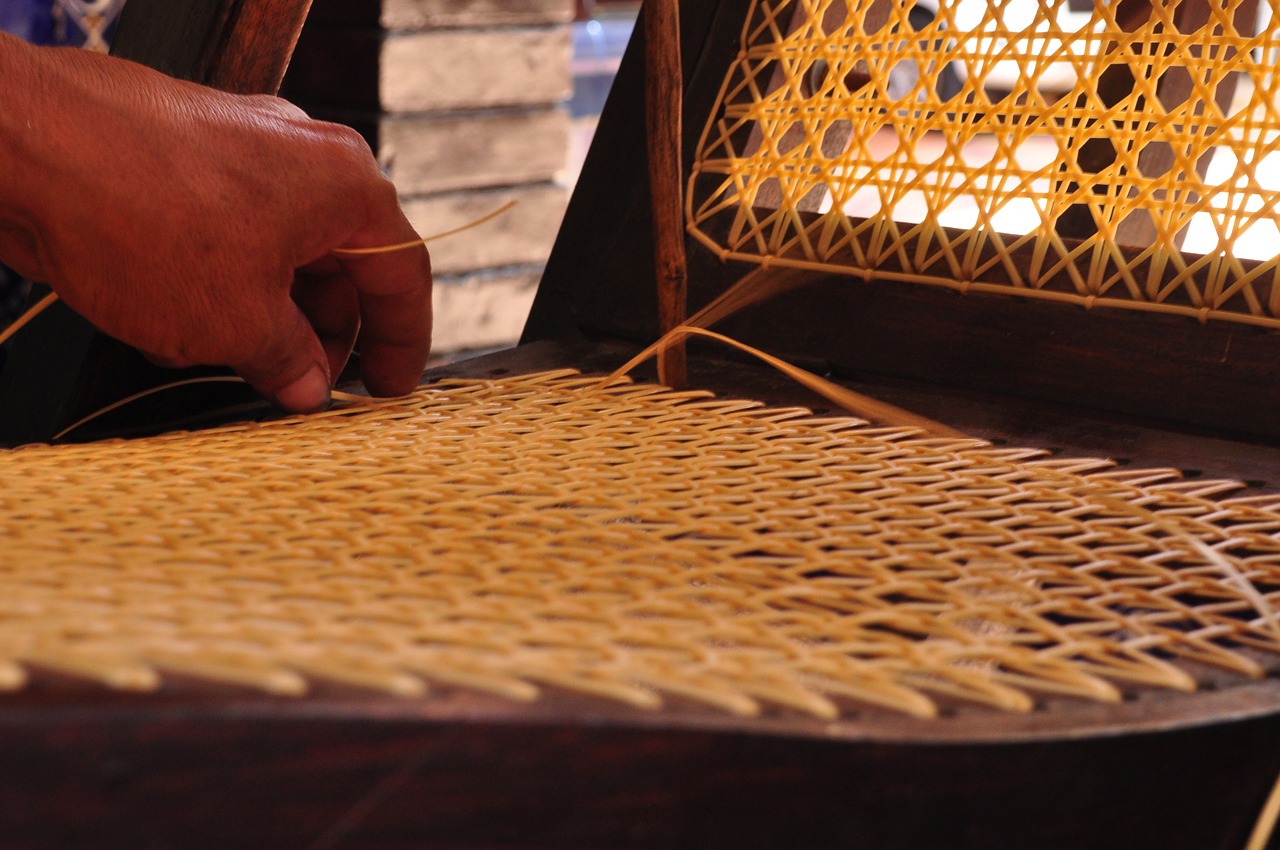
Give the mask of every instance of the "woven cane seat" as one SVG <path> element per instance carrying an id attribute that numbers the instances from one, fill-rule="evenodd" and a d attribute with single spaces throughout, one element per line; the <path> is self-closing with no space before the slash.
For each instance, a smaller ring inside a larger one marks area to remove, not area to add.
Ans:
<path id="1" fill-rule="evenodd" d="M 829 843 L 859 823 L 855 846 L 922 847 L 966 822 L 1050 847 L 1151 832 L 1143 807 L 1063 832 L 1055 816 L 1026 814 L 1050 794 L 1073 819 L 1097 806 L 1072 790 L 1086 776 L 1100 788 L 1135 783 L 1188 815 L 1168 820 L 1189 842 L 1242 836 L 1257 813 L 1269 774 L 1277 637 L 1274 623 L 1280 496 L 1243 494 L 1235 483 L 872 425 L 854 418 L 560 371 L 441 380 L 402 400 L 348 404 L 323 414 L 79 445 L 32 445 L 0 455 L 4 549 L 0 556 L 0 643 L 7 712 L 0 713 L 6 759 L 83 779 L 91 799 L 118 798 L 113 814 L 69 808 L 66 784 L 15 793 L 14 833 L 86 842 L 104 825 L 123 843 L 172 838 L 195 824 L 214 840 L 418 843 L 434 835 L 446 846 L 597 846 L 694 846 L 724 835 Z M 199 776 L 122 795 L 87 771 L 144 763 L 165 778 L 169 759 L 201 764 Z M 1206 799 L 1199 780 L 1171 766 L 1189 761 L 1226 770 L 1216 782 L 1230 793 Z M 191 789 L 254 815 L 242 823 L 188 804 Z M 963 810 L 938 820 L 899 821 L 922 799 Z M 681 813 L 693 798 L 722 825 L 709 832 Z M 957 794 L 982 774 L 995 799 Z M 348 796 L 384 786 L 350 815 Z M 300 799 L 322 806 L 318 820 L 296 810 Z M 775 802 L 745 807 L 743 795 L 764 794 Z"/>
<path id="2" fill-rule="evenodd" d="M 1049 458 L 1034 450 L 1006 448 L 647 385 L 602 386 L 599 379 L 564 372 L 435 385 L 405 400 L 342 408 L 321 415 L 135 440 L 19 449 L 0 457 L 5 552 L 0 558 L 0 637 L 5 685 L 20 688 L 27 664 L 124 688 L 155 688 L 166 671 L 297 695 L 317 678 L 408 696 L 445 684 L 528 701 L 546 684 L 656 711 L 672 695 L 738 715 L 793 711 L 827 719 L 876 708 L 933 718 L 940 705 L 980 704 L 1025 713 L 1049 696 L 1117 703 L 1126 689 L 1195 689 L 1197 674 L 1216 667 L 1244 680 L 1263 676 L 1280 647 L 1280 496 L 1231 497 L 1232 482 L 1181 479 L 1171 470 L 1114 470 L 1105 461 Z"/>

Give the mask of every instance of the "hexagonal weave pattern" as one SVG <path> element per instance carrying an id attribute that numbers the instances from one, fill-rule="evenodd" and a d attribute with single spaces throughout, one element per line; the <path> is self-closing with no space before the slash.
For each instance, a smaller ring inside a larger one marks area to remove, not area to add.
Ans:
<path id="1" fill-rule="evenodd" d="M 742 30 L 739 48 L 701 138 L 687 197 L 693 236 L 725 258 L 1052 300 L 1280 326 L 1280 184 L 1276 62 L 1280 52 L 1280 11 L 1275 0 L 1183 0 L 1146 4 L 1093 3 L 1092 12 L 1075 12 L 1066 0 L 999 3 L 941 0 L 932 15 L 916 0 L 756 0 Z"/>
<path id="2" fill-rule="evenodd" d="M 1192 689 L 1187 660 L 1260 675 L 1246 648 L 1280 651 L 1275 605 L 1280 586 L 1280 497 L 1221 500 L 1231 483 L 1181 480 L 1171 471 L 1121 472 L 1102 461 L 1053 459 L 1033 450 L 1000 448 L 653 386 L 614 384 L 561 371 L 492 381 L 448 381 L 399 400 L 256 424 L 98 444 L 27 447 L 0 455 L 0 682 L 17 689 L 34 666 L 132 688 L 153 688 L 167 671 L 298 694 L 318 677 L 406 695 L 447 684 L 529 701 L 549 684 L 656 709 L 670 694 L 749 715 L 770 704 L 828 717 L 867 703 L 930 717 L 943 699 L 1027 710 L 1044 694 L 1110 700 L 1132 684 Z"/>

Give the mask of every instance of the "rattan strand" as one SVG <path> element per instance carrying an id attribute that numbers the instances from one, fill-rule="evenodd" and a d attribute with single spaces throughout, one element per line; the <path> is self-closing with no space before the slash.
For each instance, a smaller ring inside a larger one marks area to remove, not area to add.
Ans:
<path id="1" fill-rule="evenodd" d="M 1265 178 L 1280 147 L 1276 60 L 1280 53 L 1280 2 L 1262 0 L 1263 31 L 1238 30 L 1234 21 L 1250 0 L 1207 4 L 1207 22 L 1186 24 L 1178 1 L 1152 4 L 1145 21 L 1118 22 L 1119 5 L 1099 2 L 1080 28 L 1067 25 L 1067 0 L 1038 0 L 1030 4 L 941 1 L 935 20 L 924 26 L 908 20 L 919 4 L 904 0 L 757 0 L 742 30 L 741 45 L 699 144 L 687 199 L 691 233 L 722 257 L 975 291 L 1009 293 L 1088 306 L 1111 306 L 1280 327 L 1279 186 Z M 1122 68 L 1136 80 L 1130 93 L 1110 104 L 1099 91 L 1107 67 Z M 1210 242 L 1195 255 L 1181 253 L 1180 239 L 1197 215 L 1209 224 Z M 1163 102 L 1156 89 L 1182 73 L 1190 79 L 1191 96 L 1180 103 Z M 1066 239 L 1054 226 L 1067 211 L 1084 215 L 1094 233 Z M 1243 81 L 1234 104 L 1216 103 L 1217 85 L 1235 73 Z M 1044 80 L 1064 65 L 1075 79 L 1069 91 L 1052 93 Z M 1094 172 L 1084 145 L 1108 144 L 1112 162 Z M 1121 237 L 1122 226 L 1143 220 L 1155 231 L 1134 244 Z M 1237 249 L 1245 238 L 1266 244 L 1270 254 L 1246 260 Z M 907 67 L 919 73 L 915 85 L 899 91 L 890 79 Z M 1002 233 L 998 222 L 1015 212 L 1030 232 Z M 831 210 L 820 216 L 804 213 L 815 194 L 829 198 Z M 1211 152 L 1221 175 L 1203 178 L 1195 167 Z M 961 71 L 966 79 L 952 96 L 938 76 Z M 1008 92 L 991 90 L 990 76 L 1012 71 Z M 948 230 L 946 212 L 971 207 L 966 221 Z M 863 24 L 888 6 L 890 20 L 880 28 Z M 777 194 L 776 210 L 752 207 Z M 1024 156 L 1033 141 L 1044 160 Z"/>
<path id="2" fill-rule="evenodd" d="M 867 704 L 930 717 L 943 699 L 1027 710 L 1048 694 L 1112 701 L 1133 684 L 1191 689 L 1186 659 L 1256 676 L 1262 672 L 1240 649 L 1280 650 L 1274 609 L 1280 602 L 1280 497 L 1221 500 L 1231 483 L 1180 480 L 1172 471 L 1123 472 L 1093 460 L 1054 460 L 1031 450 L 1001 448 L 688 393 L 546 372 L 502 380 L 446 383 L 397 401 L 269 422 L 135 440 L 19 449 L 0 455 L 0 686 L 19 689 L 32 669 L 45 668 L 123 688 L 153 689 L 168 671 L 296 695 L 321 678 L 409 696 L 441 684 L 531 701 L 546 684 L 655 709 L 673 695 L 748 716 L 770 706 L 827 717 Z"/>

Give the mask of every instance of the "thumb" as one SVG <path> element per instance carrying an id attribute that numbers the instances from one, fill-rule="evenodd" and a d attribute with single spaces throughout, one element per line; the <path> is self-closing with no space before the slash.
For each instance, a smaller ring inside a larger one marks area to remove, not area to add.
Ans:
<path id="1" fill-rule="evenodd" d="M 234 370 L 252 386 L 282 409 L 295 413 L 311 412 L 323 409 L 329 404 L 331 383 L 327 356 L 315 332 L 301 311 L 290 300 L 287 307 L 278 314 L 276 324 L 270 328 L 271 338 L 262 342 L 252 360 L 230 364 Z"/>

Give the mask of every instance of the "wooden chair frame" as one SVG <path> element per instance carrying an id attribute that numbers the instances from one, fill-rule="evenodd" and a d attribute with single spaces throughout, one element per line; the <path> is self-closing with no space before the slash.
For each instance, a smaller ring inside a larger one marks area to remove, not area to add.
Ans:
<path id="1" fill-rule="evenodd" d="M 1056 718 L 968 713 L 929 722 L 902 717 L 821 721 L 782 716 L 742 721 L 681 704 L 657 716 L 560 692 L 526 707 L 457 691 L 398 701 L 327 687 L 298 702 L 175 680 L 156 695 L 129 696 L 48 677 L 0 703 L 4 835 L 8 847 L 181 845 L 185 846 L 538 848 L 831 847 L 1240 848 L 1280 767 L 1280 687 L 1272 680 L 1195 694 L 1156 695 L 1114 706 L 1064 705 Z M 1259 442 L 1280 435 L 1280 404 L 1240 376 L 1266 375 L 1279 343 L 1273 333 L 1129 315 L 1101 315 L 1067 339 L 1047 305 L 908 287 L 870 287 L 819 279 L 758 315 L 736 319 L 729 331 L 973 432 L 1001 439 L 1187 465 L 1246 478 L 1274 479 L 1280 452 Z M 482 375 L 563 365 L 608 368 L 658 332 L 645 143 L 634 118 L 643 86 L 642 37 L 629 50 L 519 349 L 440 369 L 435 375 Z M 686 159 L 737 37 L 746 0 L 709 0 L 682 8 Z M 765 400 L 821 404 L 768 372 L 695 354 L 690 363 L 693 384 Z M 689 242 L 691 301 L 702 304 L 745 268 L 722 265 Z M 224 27 L 254 4 L 204 2 L 196 29 Z M 64 399 L 79 391 L 89 339 L 68 354 Z M 1187 354 L 1167 385 L 1153 386 L 1149 374 L 1172 348 Z M 204 47 L 184 59 L 214 81 L 223 62 Z M 1119 350 L 1132 371 L 1112 375 Z M 274 71 L 253 84 L 269 89 Z M 1159 425 L 1177 413 L 1181 427 Z"/>

